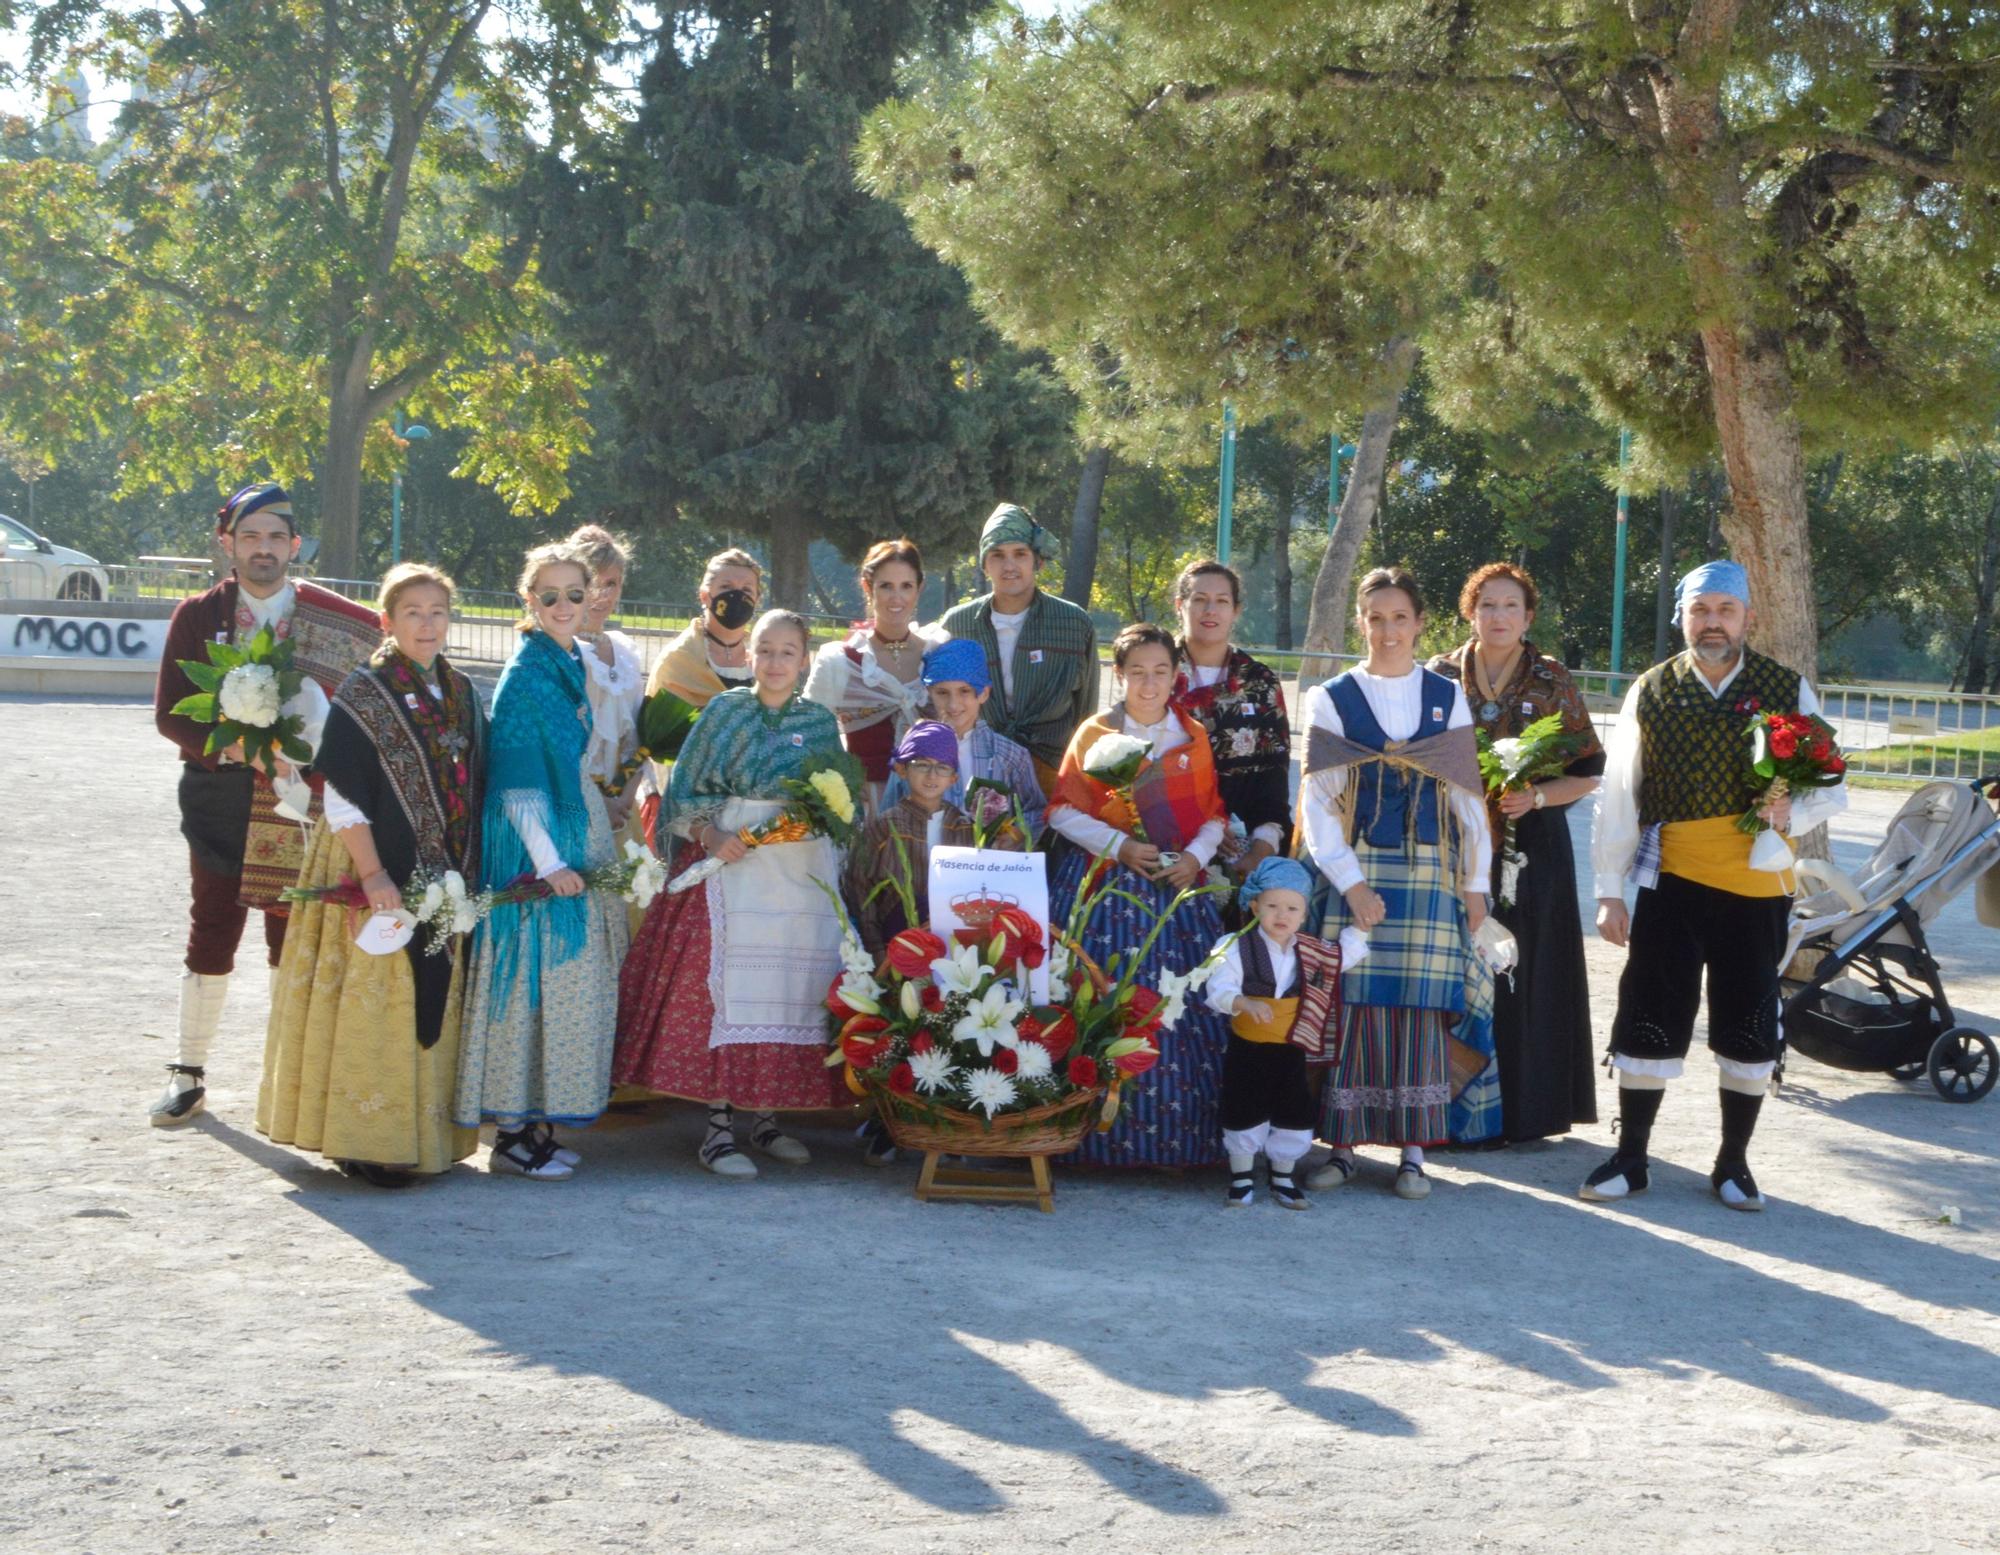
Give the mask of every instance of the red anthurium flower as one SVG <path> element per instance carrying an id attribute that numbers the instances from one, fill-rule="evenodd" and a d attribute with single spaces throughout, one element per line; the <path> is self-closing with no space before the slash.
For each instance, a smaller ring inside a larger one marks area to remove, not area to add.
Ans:
<path id="1" fill-rule="evenodd" d="M 900 1062 L 889 1072 L 888 1083 L 891 1090 L 903 1094 L 908 1094 L 914 1091 L 916 1082 L 912 1068 L 908 1062 Z"/>
<path id="2" fill-rule="evenodd" d="M 1165 1000 L 1154 990 L 1141 985 L 1133 987 L 1133 996 L 1125 1014 L 1126 1034 L 1132 1036 L 1149 1036 L 1158 1024 L 1159 1011 Z"/>
<path id="3" fill-rule="evenodd" d="M 1060 1061 L 1073 1045 L 1077 1035 L 1076 1022 L 1068 1010 L 1046 1008 L 1024 1018 L 1021 1027 L 1022 1035 L 1043 1045 L 1054 1060 Z"/>
<path id="4" fill-rule="evenodd" d="M 996 1047 L 991 1060 L 992 1067 L 1002 1073 L 1011 1075 L 1018 1071 L 1018 1055 L 1015 1050 L 1003 1047 Z"/>
<path id="5" fill-rule="evenodd" d="M 840 1041 L 841 1052 L 846 1061 L 857 1070 L 871 1069 L 888 1050 L 889 1044 L 886 1038 L 851 1035 L 843 1035 Z"/>
<path id="6" fill-rule="evenodd" d="M 825 1005 L 829 1012 L 843 1018 L 854 1013 L 839 996 L 839 989 L 846 974 L 843 970 L 832 979 L 825 1001 Z"/>
<path id="7" fill-rule="evenodd" d="M 1123 1074 L 1136 1076 L 1150 1070 L 1157 1062 L 1160 1055 L 1158 1048 L 1149 1043 L 1147 1046 L 1121 1056 L 1114 1061 L 1115 1067 Z"/>
<path id="8" fill-rule="evenodd" d="M 1046 954 L 1043 934 L 1039 924 L 1024 910 L 1014 907 L 1000 909 L 993 921 L 994 934 L 1005 934 L 1008 939 L 1002 954 L 1003 961 L 1017 961 L 1031 969 L 1041 966 Z"/>
<path id="9" fill-rule="evenodd" d="M 1095 1060 L 1087 1056 L 1079 1054 L 1070 1059 L 1066 1068 L 1067 1077 L 1072 1084 L 1078 1087 L 1087 1089 L 1099 1084 L 1099 1068 Z"/>
<path id="10" fill-rule="evenodd" d="M 891 969 L 906 979 L 916 979 L 928 976 L 931 962 L 947 956 L 948 948 L 942 938 L 924 929 L 912 928 L 899 933 L 887 946 L 886 959 Z"/>

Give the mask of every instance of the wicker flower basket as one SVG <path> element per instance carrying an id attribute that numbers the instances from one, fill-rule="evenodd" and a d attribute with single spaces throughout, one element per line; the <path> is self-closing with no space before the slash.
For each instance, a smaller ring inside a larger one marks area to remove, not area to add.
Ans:
<path id="1" fill-rule="evenodd" d="M 1079 1091 L 1066 1098 L 1025 1111 L 1000 1114 L 989 1121 L 984 1115 L 945 1108 L 871 1084 L 869 1089 L 886 1130 L 898 1148 L 975 1157 L 1018 1158 L 1064 1154 L 1078 1147 L 1096 1121 L 1107 1090 L 1102 1086 Z"/>

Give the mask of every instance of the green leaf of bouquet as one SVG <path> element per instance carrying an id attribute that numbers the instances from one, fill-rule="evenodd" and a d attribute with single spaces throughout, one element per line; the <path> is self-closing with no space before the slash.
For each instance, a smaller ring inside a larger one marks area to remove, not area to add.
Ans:
<path id="1" fill-rule="evenodd" d="M 236 736 L 230 733 L 231 724 L 219 721 L 212 730 L 204 746 L 204 755 L 214 755 L 235 742 Z"/>
<path id="2" fill-rule="evenodd" d="M 181 699 L 169 709 L 170 715 L 186 717 L 199 722 L 214 723 L 218 715 L 217 698 L 213 692 L 198 692 Z"/>
<path id="3" fill-rule="evenodd" d="M 211 662 L 183 661 L 179 663 L 191 682 L 204 691 L 213 692 L 218 690 L 226 673 L 224 668 Z"/>

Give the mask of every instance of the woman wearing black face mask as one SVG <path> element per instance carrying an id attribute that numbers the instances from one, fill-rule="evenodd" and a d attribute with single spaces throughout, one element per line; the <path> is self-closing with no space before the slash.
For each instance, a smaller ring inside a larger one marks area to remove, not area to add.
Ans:
<path id="1" fill-rule="evenodd" d="M 669 642 L 654 666 L 647 687 L 647 695 L 664 690 L 699 710 L 728 688 L 749 684 L 752 678 L 748 636 L 762 597 L 762 571 L 756 559 L 740 549 L 729 549 L 709 558 L 697 597 L 703 610 L 689 626 Z M 645 799 L 642 814 L 647 837 L 651 840 L 660 798 L 668 783 L 665 768 L 655 765 L 653 792 Z"/>

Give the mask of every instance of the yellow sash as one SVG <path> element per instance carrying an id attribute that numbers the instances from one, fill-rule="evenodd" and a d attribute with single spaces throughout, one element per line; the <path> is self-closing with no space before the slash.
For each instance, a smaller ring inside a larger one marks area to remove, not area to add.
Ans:
<path id="1" fill-rule="evenodd" d="M 1777 873 L 1751 868 L 1748 862 L 1753 838 L 1737 830 L 1734 816 L 1721 816 L 1696 821 L 1670 822 L 1661 828 L 1661 871 L 1740 896 L 1765 898 L 1788 895 L 1793 879 L 1790 873 Z"/>
<path id="2" fill-rule="evenodd" d="M 1297 1016 L 1300 1002 L 1299 998 L 1264 998 L 1259 1001 L 1269 1006 L 1273 1013 L 1273 1019 L 1268 1023 L 1255 1023 L 1238 1014 L 1232 1017 L 1231 1028 L 1235 1034 L 1250 1042 L 1263 1044 L 1281 1044 L 1288 1041 Z"/>

